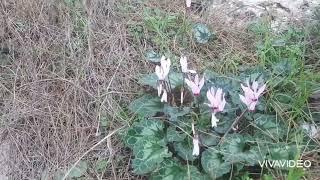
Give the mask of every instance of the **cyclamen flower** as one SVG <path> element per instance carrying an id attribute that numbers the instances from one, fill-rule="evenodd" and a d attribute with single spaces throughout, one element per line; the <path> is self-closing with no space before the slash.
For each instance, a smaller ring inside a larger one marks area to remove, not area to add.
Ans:
<path id="1" fill-rule="evenodd" d="M 226 102 L 225 97 L 225 92 L 224 94 L 221 88 L 218 88 L 215 92 L 215 90 L 212 86 L 207 92 L 207 97 L 210 103 L 211 104 L 207 104 L 212 110 L 212 116 L 211 121 L 212 127 L 217 127 L 217 122 L 219 122 L 219 119 L 216 118 L 215 114 L 219 112 L 222 112 L 225 106 Z"/>
<path id="2" fill-rule="evenodd" d="M 188 67 L 187 58 L 184 56 L 180 58 L 180 63 L 182 72 L 185 73 L 190 73 L 194 74 L 197 72 L 194 70 L 189 70 Z"/>
<path id="3" fill-rule="evenodd" d="M 199 96 L 200 94 L 201 88 L 203 87 L 204 83 L 204 77 L 201 77 L 203 78 L 199 80 L 199 78 L 198 74 L 197 74 L 194 79 L 194 81 L 190 81 L 189 79 L 185 79 L 186 84 L 190 87 L 192 91 L 195 96 Z"/>
<path id="4" fill-rule="evenodd" d="M 240 95 L 239 95 L 242 102 L 247 105 L 247 106 L 250 111 L 254 111 L 255 109 L 256 104 L 257 106 L 259 96 L 262 94 L 266 87 L 266 84 L 264 84 L 259 88 L 258 82 L 257 81 L 253 81 L 251 86 L 249 83 L 249 81 L 246 82 L 247 86 L 247 87 L 242 84 L 241 85 L 242 88 L 244 92 L 244 96 Z"/>
<path id="5" fill-rule="evenodd" d="M 160 64 L 162 65 L 158 66 L 158 64 L 155 69 L 155 72 L 158 77 L 159 80 L 165 80 L 165 79 L 169 73 L 171 64 L 171 62 L 169 58 L 166 60 L 165 56 L 162 56 L 161 61 L 160 59 Z"/>
<path id="6" fill-rule="evenodd" d="M 199 139 L 198 135 L 194 135 L 193 140 L 193 150 L 192 155 L 198 156 L 200 154 Z"/>
<path id="7" fill-rule="evenodd" d="M 186 5 L 189 9 L 191 6 L 191 0 L 186 0 Z"/>
<path id="8" fill-rule="evenodd" d="M 160 101 L 163 102 L 167 102 L 167 91 L 164 89 L 163 88 L 163 93 Z"/>
<path id="9" fill-rule="evenodd" d="M 196 134 L 194 124 L 193 122 L 192 124 L 193 140 L 193 150 L 192 155 L 198 156 L 200 153 L 199 140 L 199 136 Z"/>

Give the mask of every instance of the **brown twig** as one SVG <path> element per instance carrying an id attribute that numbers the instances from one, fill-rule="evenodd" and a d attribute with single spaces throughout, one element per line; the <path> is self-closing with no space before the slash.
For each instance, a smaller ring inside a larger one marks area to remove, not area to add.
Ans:
<path id="1" fill-rule="evenodd" d="M 248 110 L 247 108 L 245 111 L 243 111 L 241 115 L 237 117 L 237 118 L 232 124 L 229 129 L 228 129 L 220 140 L 219 144 L 218 145 L 222 144 L 224 140 L 233 127 L 235 127 L 240 121 L 244 115 Z"/>

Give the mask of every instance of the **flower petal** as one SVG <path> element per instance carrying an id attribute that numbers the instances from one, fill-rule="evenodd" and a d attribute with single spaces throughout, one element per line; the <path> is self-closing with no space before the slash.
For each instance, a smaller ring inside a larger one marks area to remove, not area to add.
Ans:
<path id="1" fill-rule="evenodd" d="M 262 94 L 266 87 L 266 84 L 262 84 L 264 85 L 260 87 L 256 94 L 257 99 L 261 94 Z"/>
<path id="2" fill-rule="evenodd" d="M 217 122 L 219 122 L 219 118 L 218 120 L 213 112 L 212 115 L 211 121 L 212 127 L 217 127 Z"/>
<path id="3" fill-rule="evenodd" d="M 197 136 L 193 137 L 193 150 L 192 155 L 197 156 L 200 154 L 199 140 Z"/>
<path id="4" fill-rule="evenodd" d="M 181 69 L 183 73 L 187 73 L 188 72 L 187 63 L 187 58 L 184 56 L 183 55 L 180 59 L 180 61 Z"/>
<path id="5" fill-rule="evenodd" d="M 197 72 L 194 70 L 188 70 L 188 72 L 192 74 L 196 74 Z"/>
<path id="6" fill-rule="evenodd" d="M 194 94 L 198 94 L 199 93 L 199 89 L 197 85 L 193 82 L 187 79 L 185 79 L 186 84 L 190 87 L 193 93 Z"/>
<path id="7" fill-rule="evenodd" d="M 248 106 L 249 104 L 248 100 L 242 95 L 238 95 L 240 96 L 240 100 L 246 105 Z"/>
<path id="8" fill-rule="evenodd" d="M 161 102 L 167 102 L 167 92 L 164 88 L 163 91 L 163 93 L 161 98 Z"/>
<path id="9" fill-rule="evenodd" d="M 253 81 L 252 86 L 252 90 L 255 92 L 257 92 L 258 88 L 258 82 L 257 81 Z"/>
<path id="10" fill-rule="evenodd" d="M 203 87 L 204 83 L 204 76 L 203 76 L 198 85 L 199 89 L 200 91 L 202 87 Z"/>
<path id="11" fill-rule="evenodd" d="M 165 80 L 163 78 L 163 74 L 160 66 L 156 66 L 155 68 L 155 72 L 159 80 Z"/>
<path id="12" fill-rule="evenodd" d="M 191 0 L 186 0 L 186 7 L 190 8 L 191 6 Z"/>
<path id="13" fill-rule="evenodd" d="M 255 101 L 251 102 L 251 103 L 248 107 L 248 108 L 250 111 L 254 111 L 255 109 L 255 107 L 257 103 L 257 101 Z"/>

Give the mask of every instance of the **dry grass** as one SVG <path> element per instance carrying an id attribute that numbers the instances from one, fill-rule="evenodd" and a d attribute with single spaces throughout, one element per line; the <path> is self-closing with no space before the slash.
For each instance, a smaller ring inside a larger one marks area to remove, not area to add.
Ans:
<path id="1" fill-rule="evenodd" d="M 12 0 L 2 0 L 0 4 L 1 17 L 0 38 L 1 56 L 0 77 L 0 110 L 2 131 L 1 136 L 10 144 L 9 167 L 8 176 L 12 179 L 40 179 L 45 176 L 50 180 L 59 169 L 65 171 L 86 152 L 113 130 L 128 125 L 132 119 L 122 115 L 124 108 L 139 89 L 135 82 L 135 72 L 150 70 L 141 57 L 143 51 L 132 47 L 126 24 L 131 20 L 138 21 L 143 17 L 137 12 L 133 14 L 123 14 L 120 4 L 125 2 L 100 0 L 83 2 L 70 6 L 62 1 Z M 248 63 L 256 61 L 251 49 L 252 43 L 248 42 L 248 35 L 244 29 L 232 30 L 228 24 L 224 24 L 218 14 L 212 14 L 208 17 L 193 16 L 194 21 L 207 23 L 217 31 L 218 42 L 215 48 L 205 47 L 198 49 L 191 42 L 191 50 L 187 55 L 193 60 L 193 64 L 201 65 L 201 59 L 221 59 L 226 54 L 237 54 Z M 92 163 L 100 158 L 113 159 L 110 164 L 102 179 L 138 179 L 130 172 L 130 153 L 123 146 L 116 135 L 107 142 L 102 142 L 83 158 Z M 167 11 L 181 12 L 185 10 L 179 1 L 169 5 L 169 1 L 149 1 L 148 7 L 164 7 Z M 100 129 L 97 134 L 98 122 L 103 118 L 107 118 L 109 123 L 107 129 Z M 90 179 L 100 179 L 102 175 L 90 169 L 86 177 Z M 186 50 L 177 48 L 172 51 L 178 55 Z M 199 55 L 199 51 L 206 52 Z"/>

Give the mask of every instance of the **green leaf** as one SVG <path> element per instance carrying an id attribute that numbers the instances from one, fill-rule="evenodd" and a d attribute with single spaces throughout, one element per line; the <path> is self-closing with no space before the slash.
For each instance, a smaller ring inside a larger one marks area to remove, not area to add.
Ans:
<path id="1" fill-rule="evenodd" d="M 296 146 L 294 145 L 289 145 L 277 143 L 279 144 L 275 145 L 266 147 L 268 148 L 268 154 L 269 154 L 267 158 L 273 160 L 295 160 L 295 159 L 297 152 L 298 151 Z"/>
<path id="2" fill-rule="evenodd" d="M 128 131 L 124 138 L 127 145 L 133 149 L 134 157 L 135 157 L 132 161 L 132 166 L 134 170 L 134 173 L 139 174 L 145 174 L 151 172 L 157 168 L 158 168 L 160 163 L 167 157 L 171 157 L 172 154 L 168 151 L 167 144 L 163 131 L 164 127 L 163 122 L 158 120 L 149 119 L 144 119 L 139 122 L 135 123 Z"/>
<path id="3" fill-rule="evenodd" d="M 177 118 L 185 115 L 191 112 L 191 108 L 189 107 L 182 107 L 184 108 L 177 107 L 173 107 L 166 104 L 165 103 L 163 111 L 164 113 L 169 115 L 170 117 L 169 119 L 172 121 L 177 121 Z"/>
<path id="4" fill-rule="evenodd" d="M 294 66 L 293 62 L 292 62 L 288 59 L 282 59 L 282 60 L 272 65 L 273 73 L 276 75 L 286 76 L 290 75 L 294 68 Z"/>
<path id="5" fill-rule="evenodd" d="M 132 161 L 132 165 L 134 170 L 134 173 L 139 174 L 145 174 L 151 172 L 157 168 L 158 168 L 160 163 L 167 157 L 171 157 L 172 155 L 168 150 L 168 149 L 163 141 L 159 142 L 161 140 L 151 137 L 146 137 L 146 136 L 140 140 L 138 144 L 134 147 L 134 153 L 135 157 Z"/>
<path id="6" fill-rule="evenodd" d="M 161 165 L 161 167 L 156 173 L 152 174 L 151 179 L 152 180 L 191 180 L 189 179 L 196 180 L 209 180 L 210 178 L 205 175 L 204 174 L 199 172 L 199 171 L 196 167 L 191 165 L 187 166 L 184 166 L 177 162 L 177 161 L 170 159 L 166 159 Z"/>
<path id="7" fill-rule="evenodd" d="M 87 170 L 88 166 L 86 161 L 80 161 L 70 172 L 68 176 L 68 177 L 73 178 L 78 178 L 82 176 Z"/>
<path id="8" fill-rule="evenodd" d="M 221 146 L 221 152 L 224 156 L 225 161 L 232 163 L 241 163 L 251 165 L 251 166 L 256 164 L 260 161 L 262 161 L 263 157 L 262 153 L 260 153 L 256 147 L 252 137 L 238 134 L 234 134 L 227 136 L 227 137 L 224 141 L 224 142 Z"/>
<path id="9" fill-rule="evenodd" d="M 203 168 L 206 173 L 207 173 L 214 179 L 218 178 L 224 175 L 225 174 L 229 173 L 230 169 L 231 169 L 231 165 L 223 160 L 223 156 L 213 149 L 208 149 L 202 153 L 201 162 Z"/>
<path id="10" fill-rule="evenodd" d="M 194 25 L 193 30 L 194 35 L 197 42 L 203 44 L 207 43 L 212 35 L 212 34 L 209 30 L 207 26 L 203 24 L 198 23 Z"/>
<path id="11" fill-rule="evenodd" d="M 220 137 L 217 133 L 213 132 L 210 132 L 206 133 L 200 132 L 200 142 L 206 146 L 213 146 L 217 145 L 220 139 Z"/>
<path id="12" fill-rule="evenodd" d="M 163 108 L 163 104 L 158 97 L 154 97 L 149 95 L 145 95 L 135 100 L 129 105 L 129 109 L 133 112 L 145 117 L 146 116 L 154 116 L 157 112 L 161 112 Z"/>
<path id="13" fill-rule="evenodd" d="M 181 158 L 185 160 L 192 161 L 196 159 L 197 157 L 192 155 L 193 147 L 193 145 L 190 139 L 191 138 L 187 138 L 185 141 L 179 142 L 174 143 L 174 148 L 177 153 Z"/>
<path id="14" fill-rule="evenodd" d="M 152 50 L 147 52 L 146 52 L 145 56 L 146 58 L 149 62 L 156 63 L 160 62 L 161 58 L 161 55 Z"/>
<path id="15" fill-rule="evenodd" d="M 144 138 L 152 137 L 156 139 L 162 139 L 164 135 L 163 128 L 164 130 L 164 126 L 162 122 L 158 120 L 149 119 L 144 119 L 139 122 L 134 123 L 132 127 L 128 129 L 127 133 L 124 138 L 127 145 L 128 146 L 133 149 L 140 140 Z"/>
<path id="16" fill-rule="evenodd" d="M 100 122 L 100 126 L 103 127 L 107 127 L 108 125 L 108 121 L 107 117 L 101 117 Z"/>
<path id="17" fill-rule="evenodd" d="M 105 171 L 107 167 L 108 163 L 108 161 L 104 159 L 101 159 L 97 161 L 95 165 L 95 170 L 100 173 Z"/>
<path id="18" fill-rule="evenodd" d="M 184 140 L 187 135 L 181 130 L 177 130 L 179 129 L 173 126 L 169 126 L 167 129 L 167 141 L 170 142 L 179 142 Z"/>
<path id="19" fill-rule="evenodd" d="M 281 138 L 285 135 L 286 135 L 286 130 L 284 125 L 281 119 L 277 119 L 277 116 L 273 115 L 262 114 L 256 113 L 258 114 L 254 114 L 254 122 L 257 127 L 257 129 L 255 135 L 257 137 L 269 137 L 275 140 L 279 140 Z"/>
<path id="20" fill-rule="evenodd" d="M 138 83 L 142 85 L 147 85 L 152 87 L 156 89 L 157 88 L 157 84 L 158 78 L 156 74 L 154 73 L 150 74 L 144 74 L 140 75 L 140 77 Z M 170 83 L 171 84 L 171 88 L 174 89 L 174 88 L 182 85 L 183 83 L 183 77 L 182 73 L 172 72 L 168 75 Z"/>

